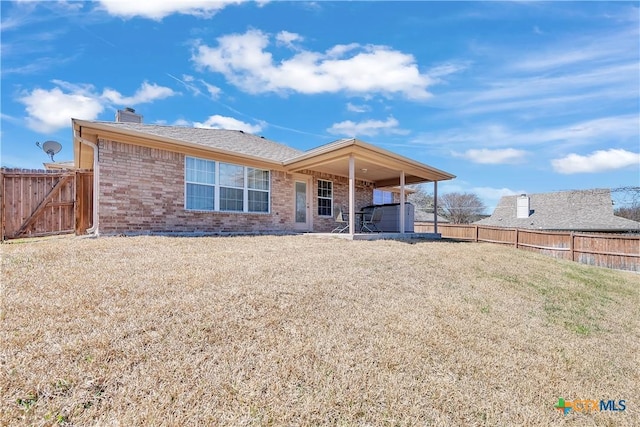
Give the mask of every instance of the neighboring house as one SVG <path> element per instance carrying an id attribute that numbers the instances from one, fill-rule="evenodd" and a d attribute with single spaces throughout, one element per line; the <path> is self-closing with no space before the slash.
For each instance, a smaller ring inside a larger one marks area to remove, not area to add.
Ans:
<path id="1" fill-rule="evenodd" d="M 415 214 L 414 218 L 416 223 L 430 223 L 430 224 L 434 223 L 434 214 L 433 210 L 429 211 L 423 209 L 415 208 Z M 440 215 L 437 215 L 437 223 L 449 223 L 450 221 L 446 218 Z"/>
<path id="2" fill-rule="evenodd" d="M 75 161 L 72 160 L 68 161 L 54 162 L 50 162 L 42 163 L 46 170 L 64 170 L 73 169 L 74 167 L 74 162 Z"/>
<path id="3" fill-rule="evenodd" d="M 581 190 L 502 197 L 498 205 L 491 216 L 475 223 L 481 225 L 517 228 L 548 230 L 583 231 L 598 232 L 640 232 L 640 223 L 620 217 L 614 216 L 611 194 L 609 189 L 593 189 L 591 190 Z"/>
<path id="4" fill-rule="evenodd" d="M 89 232 L 105 234 L 163 232 L 195 233 L 238 232 L 279 232 L 302 231 L 327 232 L 335 227 L 334 206 L 340 205 L 350 212 L 351 224 L 355 224 L 355 212 L 373 202 L 373 189 L 400 186 L 401 192 L 406 184 L 439 181 L 453 179 L 453 175 L 356 139 L 344 139 L 307 151 L 301 151 L 261 137 L 234 130 L 208 129 L 143 124 L 132 120 L 128 122 L 103 122 L 72 119 L 75 168 L 94 170 L 93 225 Z"/>

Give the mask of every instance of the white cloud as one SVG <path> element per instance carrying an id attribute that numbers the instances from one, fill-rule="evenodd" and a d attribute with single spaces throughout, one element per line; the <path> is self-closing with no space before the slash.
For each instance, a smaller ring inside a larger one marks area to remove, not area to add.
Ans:
<path id="1" fill-rule="evenodd" d="M 290 48 L 295 48 L 294 42 L 299 42 L 304 40 L 304 38 L 298 34 L 286 31 L 282 31 L 276 35 L 276 39 L 279 45 L 283 45 Z"/>
<path id="2" fill-rule="evenodd" d="M 556 147 L 561 145 L 568 146 L 585 145 L 607 143 L 612 140 L 625 141 L 637 144 L 638 132 L 638 118 L 636 114 L 604 117 L 579 122 L 569 123 L 563 126 L 534 129 L 529 128 L 513 129 L 502 124 L 492 123 L 486 123 L 463 129 L 451 129 L 441 132 L 424 133 L 417 136 L 412 142 L 419 144 L 444 146 L 452 144 L 465 145 L 476 145 L 481 144 L 490 147 L 529 146 L 540 146 L 552 144 Z"/>
<path id="3" fill-rule="evenodd" d="M 2 15 L 2 19 L 0 23 L 0 31 L 3 32 L 11 30 L 15 30 L 30 25 L 30 30 L 34 28 L 52 28 L 48 25 L 37 25 L 50 20 L 53 16 L 57 17 L 62 16 L 72 19 L 81 12 L 86 2 L 78 1 L 65 1 L 61 0 L 53 1 L 47 1 L 46 7 L 49 13 L 43 16 L 35 12 L 41 5 L 42 1 L 26 0 L 13 1 L 11 7 L 4 8 L 4 3 L 10 2 L 3 2 Z M 37 38 L 41 35 L 51 34 L 50 30 L 46 32 L 35 31 L 27 31 L 21 34 L 21 38 L 31 38 L 35 35 Z M 64 30 L 59 28 L 52 33 Z M 3 48 L 3 57 L 5 52 Z"/>
<path id="4" fill-rule="evenodd" d="M 241 121 L 231 117 L 216 115 L 212 115 L 204 122 L 194 122 L 194 127 L 199 128 L 218 129 L 241 130 L 248 133 L 254 134 L 259 132 L 264 128 L 260 125 L 252 125 Z"/>
<path id="5" fill-rule="evenodd" d="M 72 56 L 45 56 L 34 59 L 23 65 L 12 67 L 3 67 L 1 71 L 3 77 L 12 74 L 18 74 L 22 75 L 29 74 L 41 73 L 51 68 L 51 64 L 55 64 L 58 66 L 75 61 L 81 55 L 77 54 Z M 4 57 L 4 49 L 6 45 L 0 47 L 3 52 Z"/>
<path id="6" fill-rule="evenodd" d="M 194 83 L 194 77 L 189 75 L 183 75 L 179 78 L 169 73 L 166 73 L 167 75 L 181 84 L 195 96 L 201 95 L 202 92 L 200 90 Z"/>
<path id="7" fill-rule="evenodd" d="M 72 12 L 76 11 L 80 11 L 84 6 L 81 2 L 73 1 L 59 0 L 55 2 L 55 7 L 63 11 Z"/>
<path id="8" fill-rule="evenodd" d="M 459 113 L 468 115 L 517 110 L 542 110 L 536 113 L 549 115 L 549 111 L 565 111 L 569 105 L 576 109 L 585 109 L 592 102 L 604 99 L 631 99 L 638 90 L 637 75 L 637 62 L 628 62 L 595 68 L 585 68 L 571 73 L 514 77 L 498 80 L 479 91 L 468 93 L 463 92 L 448 94 L 447 101 L 453 105 L 457 104 Z"/>
<path id="9" fill-rule="evenodd" d="M 93 85 L 81 84 L 75 84 L 59 80 L 52 80 L 56 87 L 49 90 L 38 88 L 24 94 L 17 100 L 24 105 L 28 115 L 26 119 L 27 126 L 32 130 L 43 133 L 49 133 L 69 126 L 71 117 L 88 120 L 95 120 L 104 109 L 111 104 L 115 104 L 119 107 L 151 102 L 158 99 L 162 99 L 175 94 L 171 89 L 153 84 L 144 82 L 132 97 L 126 97 L 112 89 L 105 89 L 102 94 L 97 93 Z"/>
<path id="10" fill-rule="evenodd" d="M 613 58 L 628 58 L 638 56 L 627 50 L 637 45 L 638 30 L 636 26 L 630 30 L 620 26 L 621 30 L 614 33 L 604 33 L 597 37 L 590 34 L 579 37 L 575 37 L 547 45 L 524 53 L 510 62 L 510 67 L 516 70 L 537 72 L 554 70 L 563 67 L 574 65 L 584 66 L 583 65 L 604 60 L 609 61 Z"/>
<path id="11" fill-rule="evenodd" d="M 486 164 L 503 164 L 507 163 L 509 164 L 522 162 L 527 152 L 523 150 L 519 150 L 511 148 L 501 149 L 486 149 L 470 149 L 463 153 L 452 152 L 454 156 L 457 157 L 465 158 L 475 163 Z"/>
<path id="12" fill-rule="evenodd" d="M 348 44 L 339 44 L 334 46 L 326 51 L 326 56 L 330 58 L 338 58 L 345 55 L 349 52 L 358 49 L 360 45 L 357 43 L 352 43 Z"/>
<path id="13" fill-rule="evenodd" d="M 42 133 L 49 133 L 70 126 L 71 122 L 71 118 L 80 118 L 90 120 L 94 120 L 104 109 L 103 103 L 96 97 L 88 96 L 81 93 L 64 93 L 61 89 L 57 87 L 51 90 L 35 89 L 18 100 L 25 105 L 28 116 L 26 119 L 27 125 L 30 129 Z"/>
<path id="14" fill-rule="evenodd" d="M 427 75 L 420 72 L 414 56 L 384 46 L 351 44 L 335 46 L 325 52 L 299 50 L 291 57 L 276 61 L 267 49 L 270 43 L 270 36 L 258 30 L 250 30 L 245 33 L 222 36 L 217 39 L 218 45 L 213 47 L 198 43 L 191 58 L 198 67 L 223 74 L 229 82 L 250 93 L 281 92 L 291 91 L 306 94 L 335 93 L 343 91 L 354 94 L 364 94 L 377 93 L 385 95 L 399 94 L 410 100 L 424 100 L 431 96 L 426 88 L 434 81 Z M 287 33 L 287 40 L 298 39 L 298 35 Z"/>
<path id="15" fill-rule="evenodd" d="M 371 111 L 371 108 L 367 105 L 356 105 L 349 102 L 347 105 L 347 110 L 351 112 L 360 113 Z"/>
<path id="16" fill-rule="evenodd" d="M 464 70 L 468 67 L 468 63 L 455 63 L 452 62 L 448 63 L 441 64 L 431 68 L 427 71 L 427 75 L 432 79 L 432 83 L 437 83 L 439 84 L 446 83 L 445 77 L 459 72 Z"/>
<path id="17" fill-rule="evenodd" d="M 173 122 L 172 126 L 177 126 L 190 127 L 191 125 L 192 124 L 188 121 L 184 119 L 178 119 Z"/>
<path id="18" fill-rule="evenodd" d="M 561 158 L 550 161 L 555 171 L 562 174 L 589 173 L 600 172 L 624 168 L 631 166 L 640 166 L 640 154 L 627 151 L 623 149 L 610 149 L 608 150 L 599 150 L 585 156 L 573 153 Z"/>
<path id="19" fill-rule="evenodd" d="M 202 91 L 198 84 L 202 84 L 209 94 L 211 98 L 218 98 L 221 92 L 222 92 L 220 88 L 209 83 L 201 79 L 197 79 L 193 76 L 184 74 L 179 78 L 169 73 L 166 73 L 167 75 L 181 84 L 195 96 L 199 96 L 202 95 Z"/>
<path id="20" fill-rule="evenodd" d="M 469 117 L 480 116 L 500 116 L 512 123 L 525 120 L 530 123 L 535 119 L 553 118 L 555 124 L 560 117 L 587 117 L 607 111 L 621 111 L 620 106 L 637 104 L 638 84 L 638 41 L 639 33 L 636 19 L 632 25 L 619 25 L 617 30 L 596 29 L 580 35 L 572 31 L 568 34 L 557 33 L 558 38 L 539 37 L 539 45 L 534 49 L 522 49 L 515 51 L 507 45 L 485 45 L 473 48 L 475 55 L 468 60 L 469 72 L 466 76 L 472 84 L 467 86 L 462 84 L 455 86 L 459 89 L 441 93 L 431 101 L 437 107 L 450 110 L 451 115 L 465 115 L 465 122 L 470 122 Z M 633 12 L 637 17 L 637 7 Z"/>
<path id="21" fill-rule="evenodd" d="M 137 16 L 160 21 L 165 17 L 174 14 L 182 14 L 205 18 L 209 18 L 221 10 L 229 5 L 243 3 L 240 0 L 141 0 L 125 1 L 127 0 L 100 0 L 100 6 L 109 14 L 127 19 L 129 19 Z"/>
<path id="22" fill-rule="evenodd" d="M 388 134 L 405 135 L 409 133 L 409 131 L 398 128 L 399 123 L 394 117 L 389 117 L 386 121 L 374 120 L 368 120 L 357 123 L 349 120 L 334 124 L 326 130 L 332 134 L 354 137 L 363 136 L 375 136 L 379 134 Z"/>
<path id="23" fill-rule="evenodd" d="M 114 104 L 125 105 L 133 105 L 151 102 L 157 100 L 166 98 L 175 95 L 175 93 L 172 89 L 154 84 L 150 84 L 145 81 L 132 97 L 128 97 L 122 96 L 120 93 L 112 89 L 105 89 L 103 92 L 102 97 L 108 100 Z"/>
<path id="24" fill-rule="evenodd" d="M 218 87 L 207 82 L 203 80 L 199 80 L 206 88 L 209 94 L 212 98 L 218 98 L 222 90 Z"/>

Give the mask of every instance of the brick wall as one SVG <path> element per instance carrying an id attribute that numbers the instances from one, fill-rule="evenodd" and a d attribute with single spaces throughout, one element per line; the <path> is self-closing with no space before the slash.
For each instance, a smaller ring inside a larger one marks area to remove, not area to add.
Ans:
<path id="1" fill-rule="evenodd" d="M 303 173 L 313 176 L 313 227 L 315 232 L 328 232 L 332 230 L 336 227 L 334 217 L 330 218 L 318 215 L 316 199 L 318 192 L 318 179 L 325 180 L 333 182 L 333 188 L 334 192 L 333 199 L 334 206 L 342 206 L 346 213 L 349 209 L 349 199 L 348 178 L 306 170 Z M 369 182 L 356 180 L 356 211 L 360 211 L 364 207 L 373 204 L 373 184 Z"/>
<path id="2" fill-rule="evenodd" d="M 124 233 L 139 234 L 151 232 L 205 233 L 218 232 L 285 232 L 294 231 L 294 176 L 281 171 L 271 171 L 271 213 L 263 214 L 189 211 L 184 209 L 184 154 L 105 140 L 99 140 L 100 193 L 99 198 L 99 232 L 103 234 L 115 234 Z M 334 182 L 334 204 L 348 205 L 348 178 L 308 172 L 313 178 L 312 200 L 313 232 L 327 232 L 335 227 L 333 218 L 321 217 L 317 215 L 316 199 L 318 178 Z M 358 208 L 372 203 L 372 187 L 370 183 L 358 181 L 356 199 Z"/>

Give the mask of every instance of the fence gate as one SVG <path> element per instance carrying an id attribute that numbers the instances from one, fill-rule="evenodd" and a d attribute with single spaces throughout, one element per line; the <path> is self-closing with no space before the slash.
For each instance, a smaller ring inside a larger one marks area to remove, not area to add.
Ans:
<path id="1" fill-rule="evenodd" d="M 78 171 L 54 171 L 11 169 L 2 169 L 0 194 L 1 200 L 1 221 L 0 228 L 1 240 L 19 238 L 71 233 L 84 234 L 91 225 L 92 213 L 92 172 Z"/>

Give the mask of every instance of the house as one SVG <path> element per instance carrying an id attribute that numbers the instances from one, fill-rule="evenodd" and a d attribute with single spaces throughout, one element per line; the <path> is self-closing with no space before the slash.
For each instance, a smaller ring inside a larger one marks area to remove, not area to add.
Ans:
<path id="1" fill-rule="evenodd" d="M 57 171 L 64 170 L 74 169 L 74 161 L 70 160 L 71 161 L 51 162 L 47 162 L 43 163 L 45 170 Z"/>
<path id="2" fill-rule="evenodd" d="M 498 205 L 491 216 L 475 223 L 481 225 L 530 229 L 576 231 L 603 232 L 640 232 L 640 222 L 625 219 L 614 215 L 611 194 L 609 189 L 593 189 L 523 195 L 503 196 Z"/>
<path id="3" fill-rule="evenodd" d="M 437 192 L 437 182 L 452 179 L 454 175 L 356 139 L 343 139 L 306 151 L 301 151 L 262 137 L 235 130 L 209 129 L 144 124 L 130 118 L 126 121 L 106 122 L 72 119 L 75 168 L 93 170 L 94 185 L 92 227 L 87 231 L 98 234 L 143 233 L 296 232 L 330 232 L 335 226 L 334 207 L 340 205 L 350 213 L 350 234 L 355 234 L 355 212 L 373 202 L 373 189 L 399 186 L 403 202 L 405 185 L 432 181 Z"/>
<path id="4" fill-rule="evenodd" d="M 434 214 L 433 209 L 429 210 L 425 209 L 420 209 L 416 208 L 415 213 L 415 222 L 418 223 L 432 224 L 435 222 L 444 224 L 446 223 L 450 223 L 449 219 L 446 218 L 438 214 L 434 219 Z"/>

